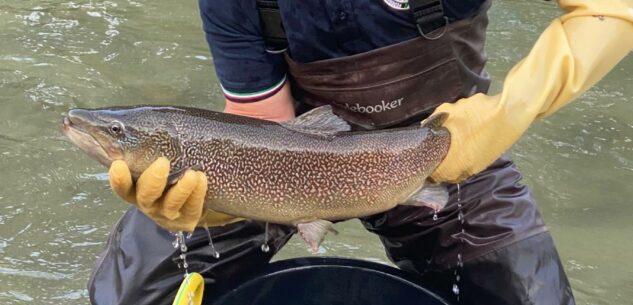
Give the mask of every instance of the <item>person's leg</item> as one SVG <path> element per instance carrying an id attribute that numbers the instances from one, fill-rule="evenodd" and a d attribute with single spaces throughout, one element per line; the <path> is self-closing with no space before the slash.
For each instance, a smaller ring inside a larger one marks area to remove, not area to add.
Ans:
<path id="1" fill-rule="evenodd" d="M 552 240 L 528 188 L 520 183 L 521 175 L 508 159 L 500 159 L 482 173 L 459 184 L 459 198 L 456 184 L 449 186 L 450 199 L 448 205 L 434 217 L 431 209 L 406 206 L 399 206 L 387 212 L 362 219 L 363 223 L 367 229 L 379 235 L 391 260 L 401 269 L 421 274 L 426 286 L 453 304 L 509 305 L 530 304 L 574 304 L 572 292 Z"/>
<path id="2" fill-rule="evenodd" d="M 171 304 L 184 275 L 184 269 L 178 269 L 180 250 L 171 245 L 175 239 L 174 235 L 161 228 L 136 209 L 132 208 L 123 216 L 110 235 L 105 249 L 98 260 L 88 286 L 91 304 L 96 305 L 154 305 Z M 191 237 L 186 239 L 188 271 L 201 273 L 205 279 L 205 298 L 209 297 L 214 298 L 213 287 L 218 283 L 238 273 L 242 274 L 255 271 L 267 264 L 275 253 L 284 245 L 294 232 L 293 228 L 270 224 L 268 242 L 271 251 L 265 253 L 260 249 L 264 239 L 264 224 L 250 221 L 244 221 L 210 229 L 216 250 L 221 254 L 219 259 L 214 259 L 205 230 L 197 229 Z"/>
<path id="3" fill-rule="evenodd" d="M 462 282 L 460 288 L 465 300 L 469 300 L 467 304 L 553 304 L 570 305 L 575 304 L 572 291 L 549 232 L 544 232 L 470 260 L 464 264 Z M 427 280 L 431 279 L 430 275 Z"/>

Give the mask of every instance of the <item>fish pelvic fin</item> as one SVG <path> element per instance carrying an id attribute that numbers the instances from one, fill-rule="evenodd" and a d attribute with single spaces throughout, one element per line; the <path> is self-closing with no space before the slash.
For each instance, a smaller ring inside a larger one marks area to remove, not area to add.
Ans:
<path id="1" fill-rule="evenodd" d="M 445 112 L 441 112 L 432 115 L 421 122 L 421 127 L 430 128 L 428 129 L 435 130 L 440 129 L 444 123 L 448 118 L 449 114 Z"/>
<path id="2" fill-rule="evenodd" d="M 445 207 L 447 203 L 449 198 L 449 194 L 447 189 L 445 185 L 439 184 L 427 184 L 421 189 L 410 197 L 403 203 L 400 205 L 423 206 L 428 207 L 436 211 L 438 211 Z"/>
<path id="3" fill-rule="evenodd" d="M 327 137 L 332 136 L 339 132 L 350 131 L 351 129 L 350 125 L 345 120 L 334 114 L 330 105 L 328 105 L 319 107 L 307 112 L 291 121 L 280 124 L 288 129 L 303 133 L 314 135 Z"/>
<path id="4" fill-rule="evenodd" d="M 317 252 L 320 245 L 324 239 L 325 235 L 329 232 L 336 234 L 339 232 L 332 228 L 333 223 L 329 221 L 325 220 L 317 220 L 312 222 L 306 223 L 301 223 L 297 225 L 298 230 L 301 237 L 310 247 L 310 249 L 313 254 Z"/>

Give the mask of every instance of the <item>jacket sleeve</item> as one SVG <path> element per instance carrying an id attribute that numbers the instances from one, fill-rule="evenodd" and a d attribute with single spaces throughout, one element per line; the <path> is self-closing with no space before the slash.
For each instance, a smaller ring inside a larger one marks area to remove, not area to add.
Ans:
<path id="1" fill-rule="evenodd" d="M 255 0 L 199 0 L 200 13 L 206 38 L 212 54 L 215 69 L 223 92 L 226 98 L 235 102 L 253 102 L 261 100 L 273 95 L 282 88 L 286 80 L 286 72 L 287 68 L 282 54 L 272 54 L 266 51 L 265 43 L 262 35 L 261 23 Z"/>
<path id="2" fill-rule="evenodd" d="M 441 104 L 434 113 L 446 112 L 450 115 L 445 124 L 451 133 L 452 142 L 447 156 L 431 177 L 437 181 L 458 182 L 483 170 L 516 142 L 534 120 L 550 115 L 580 95 L 597 82 L 633 49 L 633 0 L 560 0 L 559 4 L 567 13 L 553 21 L 541 35 L 528 55 L 511 69 L 505 80 L 501 93 L 494 96 L 480 94 L 460 100 L 453 104 Z"/>

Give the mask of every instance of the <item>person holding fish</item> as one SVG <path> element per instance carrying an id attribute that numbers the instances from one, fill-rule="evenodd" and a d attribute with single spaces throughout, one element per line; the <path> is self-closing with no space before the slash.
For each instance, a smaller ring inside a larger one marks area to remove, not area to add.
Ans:
<path id="1" fill-rule="evenodd" d="M 633 48 L 633 0 L 558 0 L 566 13 L 552 22 L 541 35 L 528 55 L 509 72 L 499 95 L 486 95 L 491 80 L 485 70 L 484 44 L 490 0 L 453 0 L 227 1 L 199 0 L 206 36 L 226 101 L 225 113 L 259 119 L 257 124 L 278 136 L 249 136 L 240 141 L 246 147 L 267 144 L 305 152 L 310 174 L 336 177 L 337 171 L 350 174 L 336 179 L 342 184 L 327 188 L 299 172 L 271 171 L 264 177 L 259 169 L 239 176 L 260 181 L 256 185 L 230 190 L 221 183 L 240 179 L 221 179 L 224 174 L 192 167 L 175 168 L 176 159 L 160 158 L 141 170 L 137 182 L 133 184 L 134 165 L 121 160 L 108 160 L 111 186 L 118 195 L 135 205 L 118 223 L 90 281 L 89 290 L 92 304 L 170 304 L 183 275 L 172 259 L 180 253 L 169 246 L 175 231 L 194 231 L 188 242 L 189 263 L 204 276 L 212 299 L 214 285 L 238 274 L 253 272 L 267 263 L 297 230 L 316 247 L 332 222 L 358 216 L 367 230 L 379 236 L 391 261 L 400 268 L 423 276 L 429 289 L 453 303 L 459 303 L 453 290 L 455 268 L 460 268 L 459 304 L 575 304 L 574 298 L 552 239 L 527 186 L 521 184 L 521 174 L 504 154 L 534 121 L 554 113 L 596 83 Z M 257 215 L 272 215 L 277 199 L 297 193 L 301 188 L 305 204 L 289 210 L 287 216 L 301 209 L 292 220 Z M 451 142 L 435 142 L 424 151 L 441 156 L 433 163 L 421 155 L 405 154 L 430 138 L 416 140 L 412 127 L 430 137 L 447 130 Z M 214 201 L 240 203 L 239 192 L 263 210 L 249 214 L 249 208 L 232 209 Z M 355 162 L 312 155 L 325 147 L 335 155 L 343 151 L 358 157 Z M 447 185 L 448 197 L 440 200 L 443 188 L 437 187 L 428 201 L 428 180 Z M 203 226 L 208 226 L 220 258 L 210 255 Z M 366 137 L 371 145 L 359 152 L 344 147 L 362 147 L 362 142 L 351 135 Z M 351 203 L 369 205 L 360 212 L 350 212 Z M 262 164 L 267 164 L 273 153 L 263 149 Z M 336 188 L 350 191 L 347 196 L 327 192 Z M 349 206 L 341 207 L 323 198 L 329 196 Z M 358 181 L 372 183 L 373 192 L 367 191 Z M 263 186 L 259 198 L 247 194 Z M 236 138 L 251 131 L 237 127 Z M 420 122 L 435 114 L 435 119 L 420 127 Z M 78 121 L 82 114 L 77 112 L 69 119 Z M 265 239 L 270 251 L 260 250 Z M 279 122 L 270 127 L 261 120 Z M 383 202 L 382 210 L 369 208 Z M 407 179 L 394 177 L 411 172 Z M 397 173 L 388 167 L 398 163 Z M 229 115 L 231 125 L 240 123 Z M 406 147 L 396 153 L 389 150 Z"/>

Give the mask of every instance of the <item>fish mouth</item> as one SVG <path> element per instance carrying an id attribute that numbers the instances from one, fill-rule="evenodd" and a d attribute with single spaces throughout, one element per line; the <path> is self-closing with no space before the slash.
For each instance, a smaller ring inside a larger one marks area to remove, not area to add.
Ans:
<path id="1" fill-rule="evenodd" d="M 71 115 L 66 115 L 63 119 L 63 134 L 70 139 L 70 141 L 76 145 L 90 156 L 106 166 L 110 166 L 113 160 L 122 158 L 121 154 L 105 147 L 92 135 L 79 124 L 73 122 Z"/>

